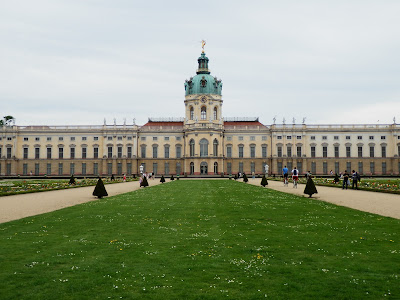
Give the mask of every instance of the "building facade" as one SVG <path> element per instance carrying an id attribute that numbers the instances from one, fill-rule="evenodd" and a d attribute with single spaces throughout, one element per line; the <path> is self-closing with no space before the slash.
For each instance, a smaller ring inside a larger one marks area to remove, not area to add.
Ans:
<path id="1" fill-rule="evenodd" d="M 185 117 L 180 119 L 151 119 L 143 126 L 131 125 L 76 126 L 0 126 L 0 176 L 34 175 L 39 176 L 68 176 L 72 174 L 80 176 L 104 176 L 128 174 L 138 174 L 141 164 L 146 172 L 151 172 L 157 175 L 184 174 L 197 176 L 242 173 L 264 174 L 265 164 L 269 165 L 269 174 L 280 174 L 284 165 L 290 169 L 297 166 L 301 174 L 310 171 L 314 174 L 320 175 L 355 170 L 364 175 L 400 175 L 400 125 L 395 124 L 383 125 L 327 125 L 281 124 L 263 125 L 258 118 L 222 118 L 222 81 L 211 75 L 208 66 L 209 60 L 203 51 L 198 59 L 198 68 L 196 75 L 185 81 Z"/>

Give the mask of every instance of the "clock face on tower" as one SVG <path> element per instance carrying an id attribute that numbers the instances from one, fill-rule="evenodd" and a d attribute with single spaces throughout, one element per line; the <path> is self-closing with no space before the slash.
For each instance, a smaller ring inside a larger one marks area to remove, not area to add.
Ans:
<path id="1" fill-rule="evenodd" d="M 207 99 L 204 95 L 201 99 L 201 102 L 204 103 L 205 103 Z"/>

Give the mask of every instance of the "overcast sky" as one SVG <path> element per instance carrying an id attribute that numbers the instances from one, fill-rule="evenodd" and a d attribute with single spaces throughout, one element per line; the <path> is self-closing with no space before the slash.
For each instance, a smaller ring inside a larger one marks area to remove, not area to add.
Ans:
<path id="1" fill-rule="evenodd" d="M 201 39 L 207 42 L 205 49 L 212 75 L 223 80 L 223 117 L 259 117 L 263 124 L 281 123 L 284 117 L 287 123 L 301 123 L 306 117 L 306 124 L 355 124 L 366 123 L 391 124 L 396 116 L 396 124 L 400 122 L 400 1 L 381 0 L 279 1 L 266 0 L 262 1 L 208 1 L 56 0 L 15 0 L 0 2 L 0 115 L 14 115 L 17 125 L 102 125 L 105 117 L 109 125 L 115 117 L 118 124 L 122 124 L 125 118 L 130 125 L 135 117 L 137 124 L 144 124 L 148 117 L 184 117 L 184 80 L 196 75 L 197 59 L 201 53 Z"/>

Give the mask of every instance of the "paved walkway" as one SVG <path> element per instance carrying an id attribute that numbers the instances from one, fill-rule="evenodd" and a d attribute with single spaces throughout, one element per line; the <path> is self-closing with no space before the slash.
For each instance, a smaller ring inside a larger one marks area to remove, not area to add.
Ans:
<path id="1" fill-rule="evenodd" d="M 6 222 L 31 216 L 49 212 L 71 206 L 91 201 L 98 200 L 92 194 L 94 186 L 54 191 L 0 197 L 0 223 Z M 400 219 L 400 195 L 353 190 L 344 190 L 337 188 L 317 186 L 318 194 L 312 196 L 316 199 L 359 210 L 399 219 Z M 139 182 L 130 182 L 111 184 L 106 185 L 107 193 L 111 196 L 129 192 L 139 189 Z M 299 195 L 309 197 L 303 194 L 305 185 L 299 184 L 297 189 L 293 189 L 290 183 L 288 187 L 284 187 L 282 182 L 270 181 L 267 187 L 275 190 Z M 260 186 L 261 179 L 249 179 L 249 183 Z M 150 187 L 160 184 L 159 179 L 149 180 Z"/>

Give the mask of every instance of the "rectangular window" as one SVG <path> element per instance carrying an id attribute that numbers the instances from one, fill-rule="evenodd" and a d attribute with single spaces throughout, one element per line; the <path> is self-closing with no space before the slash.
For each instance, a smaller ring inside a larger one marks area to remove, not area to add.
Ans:
<path id="1" fill-rule="evenodd" d="M 122 158 L 122 154 L 123 150 L 122 152 L 122 146 L 118 146 L 117 149 L 117 154 L 118 158 Z"/>
<path id="2" fill-rule="evenodd" d="M 227 172 L 228 174 L 232 174 L 232 163 L 228 162 L 227 165 Z"/>
<path id="3" fill-rule="evenodd" d="M 252 161 L 250 165 L 251 169 L 250 172 L 251 170 L 251 174 L 255 173 L 255 163 L 253 162 Z"/>
<path id="4" fill-rule="evenodd" d="M 362 146 L 358 146 L 358 156 L 359 158 L 363 157 L 363 147 Z"/>
<path id="5" fill-rule="evenodd" d="M 227 141 L 232 141 L 232 137 L 231 136 L 227 136 Z"/>
<path id="6" fill-rule="evenodd" d="M 400 145 L 398 145 L 398 155 L 400 158 Z"/>
<path id="7" fill-rule="evenodd" d="M 98 163 L 94 163 L 93 166 L 93 172 L 95 176 L 98 176 L 99 174 L 98 167 Z"/>
<path id="8" fill-rule="evenodd" d="M 250 141 L 255 141 L 255 136 L 250 136 Z"/>
<path id="9" fill-rule="evenodd" d="M 312 174 L 316 174 L 316 162 L 311 162 L 311 172 Z"/>
<path id="10" fill-rule="evenodd" d="M 170 148 L 170 147 L 165 146 L 164 149 L 164 156 L 165 158 L 169 158 L 170 156 L 170 150 L 169 152 Z"/>
<path id="11" fill-rule="evenodd" d="M 374 140 L 374 136 L 369 136 L 369 140 Z"/>
<path id="12" fill-rule="evenodd" d="M 297 157 L 301 157 L 302 155 L 302 147 L 301 146 L 297 146 Z"/>
<path id="13" fill-rule="evenodd" d="M 277 155 L 278 157 L 282 157 L 282 148 L 283 147 L 279 146 L 277 148 Z"/>
<path id="14" fill-rule="evenodd" d="M 299 140 L 303 139 L 302 138 L 302 136 L 297 136 L 296 138 Z"/>
<path id="15" fill-rule="evenodd" d="M 382 162 L 382 174 L 385 175 L 386 175 L 387 171 L 386 162 Z"/>
<path id="16" fill-rule="evenodd" d="M 107 173 L 108 175 L 112 175 L 113 171 L 112 173 L 112 163 L 107 163 Z"/>
<path id="17" fill-rule="evenodd" d="M 35 137 L 35 141 L 40 141 L 40 137 Z M 11 138 L 7 138 L 7 140 L 11 140 Z"/>
<path id="18" fill-rule="evenodd" d="M 262 157 L 265 158 L 267 157 L 267 147 L 268 146 L 264 145 L 262 147 Z"/>
<path id="19" fill-rule="evenodd" d="M 277 136 L 277 139 L 280 140 L 282 139 L 282 136 Z"/>
<path id="20" fill-rule="evenodd" d="M 108 142 L 109 141 L 112 141 L 114 139 L 112 138 L 114 137 L 111 136 L 107 137 Z"/>
<path id="21" fill-rule="evenodd" d="M 262 141 L 266 141 L 267 140 L 267 136 L 262 136 Z"/>
<path id="22" fill-rule="evenodd" d="M 30 139 L 28 137 L 24 137 L 23 139 L 24 141 L 28 141 Z"/>
<path id="23" fill-rule="evenodd" d="M 386 156 L 386 146 L 381 146 L 381 153 L 383 158 L 387 157 Z"/>
<path id="24" fill-rule="evenodd" d="M 12 156 L 12 149 L 13 148 L 9 147 L 7 149 L 7 158 L 11 158 Z"/>
<path id="25" fill-rule="evenodd" d="M 334 140 L 339 140 L 339 136 L 334 136 Z"/>
<path id="26" fill-rule="evenodd" d="M 127 163 L 127 175 L 128 175 L 132 174 L 132 163 Z"/>
<path id="27" fill-rule="evenodd" d="M 74 163 L 70 163 L 70 175 L 76 174 L 75 173 L 75 164 Z"/>
<path id="28" fill-rule="evenodd" d="M 154 175 L 158 174 L 158 164 L 157 163 L 153 163 L 153 173 Z"/>
<path id="29" fill-rule="evenodd" d="M 28 159 L 28 148 L 24 147 L 23 150 L 23 157 L 24 159 Z"/>
<path id="30" fill-rule="evenodd" d="M 75 137 L 70 137 L 71 142 L 72 141 L 75 141 Z"/>
<path id="31" fill-rule="evenodd" d="M 82 141 L 86 141 L 87 139 L 87 137 L 82 137 Z"/>
<path id="32" fill-rule="evenodd" d="M 47 175 L 51 175 L 51 163 L 47 163 L 46 173 Z"/>
<path id="33" fill-rule="evenodd" d="M 311 146 L 311 157 L 314 158 L 316 157 L 316 147 L 315 146 Z M 313 172 L 312 172 L 313 174 L 315 173 Z"/>
<path id="34" fill-rule="evenodd" d="M 59 159 L 63 159 L 63 148 L 58 148 L 59 150 L 59 152 L 58 155 L 59 153 L 58 157 Z"/>
<path id="35" fill-rule="evenodd" d="M 351 157 L 351 147 L 350 146 L 346 146 L 346 156 L 347 158 Z"/>
<path id="36" fill-rule="evenodd" d="M 107 147 L 108 151 L 108 158 L 112 158 L 113 154 L 113 147 L 111 146 L 109 146 Z"/>
<path id="37" fill-rule="evenodd" d="M 40 148 L 36 147 L 35 150 L 35 159 L 39 159 L 40 157 Z"/>
<path id="38" fill-rule="evenodd" d="M 310 138 L 311 140 L 315 140 L 315 136 L 311 136 Z"/>
<path id="39" fill-rule="evenodd" d="M 94 152 L 94 158 L 98 158 L 99 156 L 99 148 L 97 147 L 95 147 L 93 148 Z"/>
<path id="40" fill-rule="evenodd" d="M 358 141 L 359 140 L 362 140 L 362 136 L 357 136 Z"/>
<path id="41" fill-rule="evenodd" d="M 143 145 L 141 147 L 141 156 L 142 158 L 146 158 L 146 147 L 147 146 Z"/>
<path id="42" fill-rule="evenodd" d="M 128 136 L 127 139 L 127 140 L 131 141 L 132 140 L 132 136 Z"/>
<path id="43" fill-rule="evenodd" d="M 339 162 L 335 162 L 335 173 L 339 174 L 340 173 Z"/>
<path id="44" fill-rule="evenodd" d="M 7 163 L 6 166 L 6 175 L 11 175 L 11 163 Z"/>
<path id="45" fill-rule="evenodd" d="M 327 156 L 328 150 L 327 146 L 324 146 L 323 149 L 323 157 L 327 157 L 328 155 Z M 324 174 L 326 174 L 325 172 Z"/>
<path id="46" fill-rule="evenodd" d="M 381 140 L 386 140 L 386 136 L 381 136 Z"/>
<path id="47" fill-rule="evenodd" d="M 24 176 L 28 175 L 28 164 L 24 163 L 23 166 L 23 174 Z"/>
<path id="48" fill-rule="evenodd" d="M 232 156 L 232 146 L 227 146 L 227 158 L 231 158 Z"/>
<path id="49" fill-rule="evenodd" d="M 243 162 L 239 162 L 239 172 L 242 173 L 243 173 Z"/>
<path id="50" fill-rule="evenodd" d="M 250 146 L 250 156 L 251 158 L 255 158 L 255 146 Z"/>
<path id="51" fill-rule="evenodd" d="M 239 158 L 243 158 L 244 156 L 243 149 L 245 148 L 243 146 L 239 146 Z"/>
<path id="52" fill-rule="evenodd" d="M 94 136 L 96 137 L 93 137 L 94 141 L 98 141 L 98 137 Z"/>
<path id="53" fill-rule="evenodd" d="M 35 174 L 37 177 L 40 173 L 40 168 L 39 163 L 35 163 Z"/>
<path id="54" fill-rule="evenodd" d="M 51 159 L 52 157 L 52 148 L 48 147 L 47 150 L 47 159 Z"/>
<path id="55" fill-rule="evenodd" d="M 346 136 L 346 140 L 350 140 L 351 138 L 351 136 Z"/>
<path id="56" fill-rule="evenodd" d="M 287 146 L 287 157 L 292 157 L 292 146 Z"/>
<path id="57" fill-rule="evenodd" d="M 169 141 L 169 137 L 165 136 L 167 137 L 164 137 L 165 142 L 166 141 Z"/>
<path id="58" fill-rule="evenodd" d="M 152 137 L 153 141 L 157 141 L 158 139 L 158 137 L 153 137 L 153 139 Z"/>
<path id="59" fill-rule="evenodd" d="M 59 137 L 58 139 L 59 141 L 63 141 L 63 137 Z"/>
<path id="60" fill-rule="evenodd" d="M 47 141 L 51 141 L 53 139 L 51 137 L 47 137 Z"/>
<path id="61" fill-rule="evenodd" d="M 176 158 L 181 158 L 181 151 L 182 147 L 180 146 L 176 146 Z"/>
<path id="62" fill-rule="evenodd" d="M 283 173 L 282 169 L 283 170 L 282 162 L 277 162 L 277 171 L 280 175 L 281 174 Z"/>
<path id="63" fill-rule="evenodd" d="M 121 141 L 123 139 L 121 138 L 123 137 L 119 136 L 118 135 L 117 140 Z"/>
<path id="64" fill-rule="evenodd" d="M 181 137 L 176 137 L 176 140 L 179 141 L 181 140 Z"/>
<path id="65" fill-rule="evenodd" d="M 327 140 L 327 136 L 322 136 L 322 140 Z"/>
<path id="66" fill-rule="evenodd" d="M 146 139 L 146 137 L 141 137 L 141 141 L 145 141 Z"/>
<path id="67" fill-rule="evenodd" d="M 82 163 L 82 175 L 86 175 L 86 163 Z"/>
<path id="68" fill-rule="evenodd" d="M 323 162 L 323 173 L 324 175 L 328 174 L 328 171 L 327 162 Z"/>
<path id="69" fill-rule="evenodd" d="M 375 173 L 375 163 L 374 162 L 370 162 L 370 173 L 373 174 Z"/>
<path id="70" fill-rule="evenodd" d="M 298 174 L 302 174 L 303 172 L 302 167 L 302 163 L 303 162 L 299 161 L 297 163 Z"/>
<path id="71" fill-rule="evenodd" d="M 181 174 L 181 164 L 182 163 L 178 162 L 176 164 L 176 174 Z"/>
<path id="72" fill-rule="evenodd" d="M 239 136 L 238 139 L 239 141 L 243 141 L 244 137 L 243 136 Z"/>
<path id="73" fill-rule="evenodd" d="M 352 172 L 351 163 L 352 162 L 346 162 L 346 169 L 350 174 Z"/>
<path id="74" fill-rule="evenodd" d="M 122 175 L 122 163 L 117 163 L 117 173 L 118 175 Z"/>
<path id="75" fill-rule="evenodd" d="M 334 146 L 334 154 L 335 158 L 338 158 L 339 156 L 339 147 L 338 146 Z"/>
<path id="76" fill-rule="evenodd" d="M 157 146 L 153 146 L 152 148 L 153 152 L 152 158 L 153 156 L 153 158 L 157 158 L 158 156 L 158 147 Z"/>
<path id="77" fill-rule="evenodd" d="M 363 174 L 364 173 L 363 170 L 363 162 L 358 162 L 358 172 L 359 174 Z"/>
<path id="78" fill-rule="evenodd" d="M 290 172 L 293 168 L 293 163 L 291 162 L 287 162 L 287 167 L 289 171 Z"/>
<path id="79" fill-rule="evenodd" d="M 292 138 L 292 136 L 291 137 L 290 135 L 285 137 L 289 140 L 293 139 Z"/>
<path id="80" fill-rule="evenodd" d="M 75 158 L 75 148 L 70 148 L 70 158 L 73 159 Z M 71 174 L 73 174 L 72 172 Z"/>
<path id="81" fill-rule="evenodd" d="M 374 146 L 370 146 L 370 157 L 374 157 Z"/>
<path id="82" fill-rule="evenodd" d="M 128 158 L 132 158 L 132 146 L 128 146 L 127 149 L 127 156 Z"/>
<path id="83" fill-rule="evenodd" d="M 82 149 L 82 159 L 86 159 L 87 157 L 87 149 L 88 148 L 84 147 Z"/>
<path id="84" fill-rule="evenodd" d="M 59 163 L 58 166 L 58 175 L 63 175 L 63 163 Z"/>
<path id="85" fill-rule="evenodd" d="M 169 163 L 165 163 L 165 164 L 164 168 L 166 176 L 168 174 L 170 174 L 169 165 Z"/>

